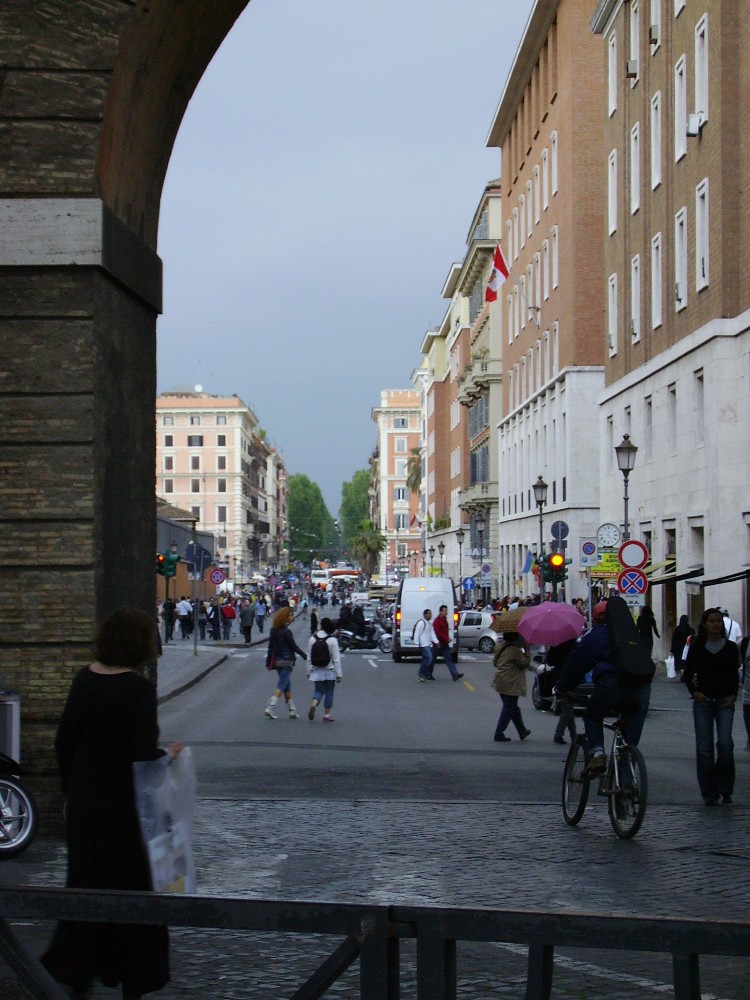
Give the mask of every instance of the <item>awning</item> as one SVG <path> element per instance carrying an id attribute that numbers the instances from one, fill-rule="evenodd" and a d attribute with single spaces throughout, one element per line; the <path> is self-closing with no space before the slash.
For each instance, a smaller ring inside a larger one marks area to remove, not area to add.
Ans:
<path id="1" fill-rule="evenodd" d="M 700 587 L 706 587 L 750 578 L 750 568 L 742 570 L 726 575 L 708 580 L 701 581 Z"/>
<path id="2" fill-rule="evenodd" d="M 650 563 L 643 567 L 643 573 L 651 580 L 653 574 L 659 570 L 667 568 L 673 570 L 676 562 L 676 557 L 670 557 L 663 561 L 655 563 Z"/>
<path id="3" fill-rule="evenodd" d="M 701 567 L 700 568 L 680 574 L 673 573 L 651 578 L 649 580 L 650 585 L 654 586 L 671 582 L 678 582 L 695 578 L 703 574 L 705 568 Z M 675 565 L 673 561 L 672 565 Z"/>

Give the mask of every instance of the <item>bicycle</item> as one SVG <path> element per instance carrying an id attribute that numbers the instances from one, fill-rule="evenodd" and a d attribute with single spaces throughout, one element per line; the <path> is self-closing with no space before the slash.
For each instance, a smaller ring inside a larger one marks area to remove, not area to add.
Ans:
<path id="1" fill-rule="evenodd" d="M 562 792 L 562 807 L 565 823 L 576 826 L 583 816 L 588 800 L 591 781 L 599 781 L 598 794 L 607 797 L 609 818 L 615 833 L 622 839 L 631 839 L 636 835 L 643 822 L 647 806 L 648 782 L 645 760 L 640 750 L 626 743 L 622 731 L 624 720 L 620 715 L 614 722 L 604 722 L 604 727 L 613 732 L 612 744 L 606 771 L 600 776 L 582 774 L 588 755 L 588 745 L 585 735 L 578 733 L 570 748 L 563 773 Z"/>

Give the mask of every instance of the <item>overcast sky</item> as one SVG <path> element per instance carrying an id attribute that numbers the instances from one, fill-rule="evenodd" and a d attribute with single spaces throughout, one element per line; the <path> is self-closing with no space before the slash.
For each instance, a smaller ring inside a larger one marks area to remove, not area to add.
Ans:
<path id="1" fill-rule="evenodd" d="M 206 71 L 183 122 L 169 167 L 162 204 L 159 251 L 164 261 L 164 313 L 158 324 L 158 390 L 199 385 L 216 396 L 236 394 L 252 407 L 270 439 L 283 453 L 289 473 L 305 473 L 319 484 L 332 516 L 338 513 L 342 483 L 366 465 L 377 440 L 371 414 L 382 388 L 408 388 L 424 333 L 441 322 L 448 302 L 439 295 L 451 263 L 464 257 L 466 235 L 486 182 L 500 174 L 499 151 L 485 148 L 485 139 L 532 4 L 530 0 L 380 0 L 375 4 L 343 0 L 252 0 Z"/>

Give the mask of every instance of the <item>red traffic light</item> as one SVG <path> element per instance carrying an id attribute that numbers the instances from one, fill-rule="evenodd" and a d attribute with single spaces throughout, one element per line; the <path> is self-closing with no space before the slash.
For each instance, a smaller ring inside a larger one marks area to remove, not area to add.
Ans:
<path id="1" fill-rule="evenodd" d="M 156 567 L 157 573 L 161 575 L 165 575 L 165 564 L 166 562 L 164 554 L 158 553 L 156 555 Z"/>

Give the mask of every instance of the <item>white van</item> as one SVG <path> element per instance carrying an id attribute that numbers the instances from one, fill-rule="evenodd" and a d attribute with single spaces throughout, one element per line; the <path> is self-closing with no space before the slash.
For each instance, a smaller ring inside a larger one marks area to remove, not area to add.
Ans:
<path id="1" fill-rule="evenodd" d="M 424 611 L 429 608 L 432 612 L 433 619 L 437 617 L 439 609 L 442 605 L 447 605 L 449 627 L 452 643 L 457 654 L 457 627 L 458 615 L 456 606 L 454 585 L 448 577 L 438 578 L 405 578 L 400 583 L 393 616 L 393 660 L 400 663 L 405 656 L 420 656 L 420 648 L 412 637 L 416 622 L 423 617 Z"/>

